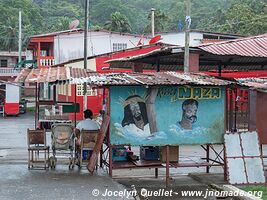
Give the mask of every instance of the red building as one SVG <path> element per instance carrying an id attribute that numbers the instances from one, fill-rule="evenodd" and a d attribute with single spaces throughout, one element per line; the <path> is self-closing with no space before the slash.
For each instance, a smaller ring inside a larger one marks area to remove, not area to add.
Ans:
<path id="1" fill-rule="evenodd" d="M 130 49 L 118 51 L 90 57 L 87 58 L 88 66 L 89 70 L 100 72 L 98 73 L 122 72 L 126 72 L 137 71 L 138 66 L 133 64 L 132 69 L 110 69 L 109 64 L 105 62 L 112 59 L 118 59 L 126 57 L 130 57 L 142 54 L 146 54 L 155 50 L 168 46 L 164 44 L 158 43 L 159 44 L 147 45 L 138 47 Z M 87 102 L 87 108 L 91 109 L 96 116 L 102 109 L 103 94 L 103 90 L 100 89 L 90 88 L 90 86 L 87 86 L 87 93 L 88 97 Z M 63 101 L 69 101 L 74 102 L 75 85 L 70 86 L 66 86 L 62 85 L 63 86 L 58 86 L 58 100 Z M 79 103 L 81 109 L 79 113 L 77 113 L 77 119 L 79 120 L 83 118 L 83 110 L 82 108 L 84 103 L 83 100 L 83 84 L 76 84 L 76 102 Z M 78 68 L 83 68 L 83 63 L 84 61 L 82 57 L 81 59 L 70 60 L 70 61 L 54 66 L 66 66 Z M 72 118 L 74 117 L 72 114 Z"/>

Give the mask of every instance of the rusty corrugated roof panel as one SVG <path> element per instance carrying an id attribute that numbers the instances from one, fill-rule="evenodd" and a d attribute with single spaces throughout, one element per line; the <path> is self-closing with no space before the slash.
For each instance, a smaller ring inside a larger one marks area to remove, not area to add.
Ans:
<path id="1" fill-rule="evenodd" d="M 70 82 L 74 84 L 80 84 L 84 82 L 95 85 L 115 86 L 134 85 L 145 85 L 149 86 L 158 85 L 222 85 L 220 86 L 232 84 L 228 81 L 217 79 L 217 78 L 202 74 L 187 74 L 176 72 L 149 72 L 147 73 L 113 73 L 105 74 L 91 75 L 86 78 L 72 78 Z"/>
<path id="2" fill-rule="evenodd" d="M 88 69 L 86 70 L 78 68 L 72 68 L 61 66 L 56 66 L 58 67 L 53 67 L 37 69 L 23 69 L 20 74 L 19 74 L 15 80 L 15 82 L 21 82 L 36 83 L 34 82 L 41 83 L 45 82 L 50 83 L 63 82 L 71 80 L 73 78 L 84 78 L 88 77 L 91 73 L 97 74 L 97 73 L 93 71 Z"/>
<path id="3" fill-rule="evenodd" d="M 234 80 L 238 81 L 239 85 L 245 86 L 250 88 L 251 89 L 257 90 L 263 92 L 267 92 L 267 78 L 238 78 L 240 79 L 236 79 Z"/>
<path id="4" fill-rule="evenodd" d="M 267 57 L 267 32 L 266 34 L 250 37 L 232 40 L 226 41 L 210 44 L 202 44 L 197 46 L 197 48 L 199 48 L 207 52 L 218 55 L 236 55 L 240 56 L 257 57 Z"/>
<path id="5" fill-rule="evenodd" d="M 32 69 L 23 69 L 20 74 L 19 74 L 15 80 L 15 82 L 20 82 L 35 83 L 35 82 L 39 83 L 46 82 L 51 83 L 61 81 L 66 81 L 70 79 L 69 70 L 68 68 L 62 67 L 49 67 L 51 68 Z"/>
<path id="6" fill-rule="evenodd" d="M 115 73 L 101 74 L 88 70 L 78 68 L 60 67 L 49 67 L 51 68 L 34 69 L 30 70 L 25 68 L 18 76 L 15 81 L 16 82 L 41 83 L 45 82 L 52 83 L 63 83 L 68 82 L 71 84 L 79 84 L 86 83 L 94 85 L 104 86 L 143 85 L 151 86 L 156 85 L 228 85 L 232 83 L 224 80 L 217 79 L 217 78 L 202 74 L 187 74 L 176 72 L 160 72 L 138 73 Z"/>

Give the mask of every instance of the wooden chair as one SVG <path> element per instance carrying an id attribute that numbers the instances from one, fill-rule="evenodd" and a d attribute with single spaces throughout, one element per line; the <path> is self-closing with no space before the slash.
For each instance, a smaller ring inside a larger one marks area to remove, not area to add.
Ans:
<path id="1" fill-rule="evenodd" d="M 90 155 L 91 154 L 93 150 L 97 140 L 97 136 L 99 135 L 100 131 L 101 130 L 82 130 L 80 134 L 80 141 L 81 139 L 80 148 L 80 156 L 79 160 L 80 168 L 85 161 L 87 163 L 89 161 Z M 85 160 L 83 160 L 84 154 L 85 153 L 84 150 L 88 151 L 89 155 L 87 159 Z"/>
<path id="2" fill-rule="evenodd" d="M 48 156 L 49 158 L 49 146 L 46 145 L 46 134 L 45 130 L 32 130 L 28 129 L 27 132 L 28 153 L 28 169 L 34 168 L 34 164 L 36 164 L 36 167 L 45 169 L 49 167 Z M 44 157 L 40 157 L 40 153 L 44 153 Z M 40 164 L 43 164 L 43 167 L 40 167 Z"/>

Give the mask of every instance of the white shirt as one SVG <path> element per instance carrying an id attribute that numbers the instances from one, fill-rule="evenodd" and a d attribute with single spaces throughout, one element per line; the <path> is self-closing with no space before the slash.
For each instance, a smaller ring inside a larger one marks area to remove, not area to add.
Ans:
<path id="1" fill-rule="evenodd" d="M 82 129 L 87 130 L 96 130 L 100 129 L 98 123 L 93 120 L 90 119 L 90 118 L 86 118 L 88 119 L 85 119 L 79 122 L 76 127 L 78 129 L 81 131 Z"/>
<path id="2" fill-rule="evenodd" d="M 147 124 L 144 126 L 144 130 L 143 130 L 139 128 L 134 124 L 130 124 L 123 127 L 124 128 L 129 132 L 135 135 L 142 137 L 146 137 L 151 136 L 149 124 Z"/>

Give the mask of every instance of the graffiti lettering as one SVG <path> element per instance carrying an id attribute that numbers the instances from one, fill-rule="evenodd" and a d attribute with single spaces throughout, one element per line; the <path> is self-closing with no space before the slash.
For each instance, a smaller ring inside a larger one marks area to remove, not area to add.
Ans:
<path id="1" fill-rule="evenodd" d="M 221 88 L 203 87 L 204 88 L 197 87 L 187 88 L 183 87 L 179 87 L 177 91 L 177 95 L 172 95 L 171 98 L 171 102 L 174 102 L 178 100 L 185 99 L 217 99 L 221 98 Z"/>

